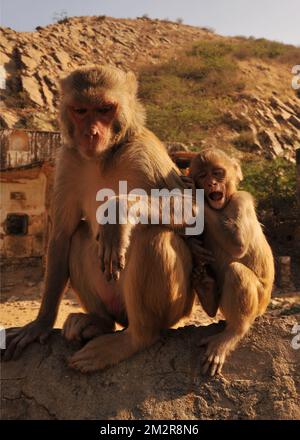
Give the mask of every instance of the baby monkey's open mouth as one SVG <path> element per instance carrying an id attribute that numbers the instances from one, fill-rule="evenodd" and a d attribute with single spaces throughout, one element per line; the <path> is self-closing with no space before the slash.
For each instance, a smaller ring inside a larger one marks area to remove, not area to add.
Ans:
<path id="1" fill-rule="evenodd" d="M 223 197 L 223 193 L 219 191 L 214 191 L 209 194 L 209 198 L 214 201 L 218 201 L 222 199 Z"/>

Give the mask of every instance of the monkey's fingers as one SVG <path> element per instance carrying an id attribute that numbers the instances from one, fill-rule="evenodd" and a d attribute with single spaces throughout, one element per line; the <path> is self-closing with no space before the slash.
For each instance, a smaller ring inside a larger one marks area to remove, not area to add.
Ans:
<path id="1" fill-rule="evenodd" d="M 209 359 L 205 359 L 204 363 L 202 365 L 201 372 L 204 376 L 205 375 L 207 374 L 209 370 L 211 365 L 209 361 L 207 360 Z"/>
<path id="2" fill-rule="evenodd" d="M 82 332 L 82 339 L 84 340 L 88 340 L 103 334 L 103 330 L 97 325 L 95 324 L 96 325 L 91 325 L 85 328 Z"/>
<path id="3" fill-rule="evenodd" d="M 25 347 L 31 343 L 35 338 L 26 331 L 21 330 L 14 338 L 10 340 L 4 354 L 3 360 L 6 361 L 18 359 Z"/>
<path id="4" fill-rule="evenodd" d="M 86 324 L 84 319 L 82 319 L 82 313 L 71 313 L 69 315 L 64 323 L 62 330 L 62 336 L 68 340 L 70 341 L 75 339 L 77 340 L 81 340 L 81 339 L 80 335 L 82 331 Z"/>
<path id="5" fill-rule="evenodd" d="M 217 368 L 216 374 L 221 374 L 222 372 L 223 364 L 224 366 L 225 356 L 223 360 L 222 359 Z"/>
<path id="6" fill-rule="evenodd" d="M 30 334 L 25 334 L 21 340 L 18 343 L 15 350 L 13 357 L 14 360 L 19 358 L 25 348 L 33 342 L 38 340 L 41 344 L 45 344 L 44 343 L 50 334 L 52 330 L 52 328 L 41 333 L 40 337 L 36 337 Z"/>
<path id="7" fill-rule="evenodd" d="M 182 182 L 187 189 L 194 189 L 195 185 L 193 179 L 191 177 L 187 176 L 180 176 L 180 178 Z"/>
<path id="8" fill-rule="evenodd" d="M 11 329 L 7 329 L 6 332 L 6 339 L 5 337 L 6 343 L 7 348 L 8 346 L 13 339 L 19 334 L 20 334 L 21 329 L 19 328 L 15 328 Z"/>
<path id="9" fill-rule="evenodd" d="M 194 267 L 192 271 L 192 275 L 193 279 L 198 280 L 203 278 L 203 270 L 202 268 Z"/>
<path id="10" fill-rule="evenodd" d="M 226 350 L 216 341 L 217 335 L 213 335 L 200 339 L 200 346 L 206 345 L 207 347 L 204 356 L 201 371 L 203 375 L 208 373 L 212 376 L 221 373 L 225 361 L 226 355 Z"/>
<path id="11" fill-rule="evenodd" d="M 210 376 L 213 377 L 216 373 L 220 363 L 220 358 L 218 355 L 214 357 L 213 358 L 211 361 L 210 368 Z"/>
<path id="12" fill-rule="evenodd" d="M 4 352 L 3 359 L 4 361 L 8 361 L 11 360 L 15 351 L 16 346 L 18 342 L 21 338 L 20 330 L 17 332 L 11 333 L 9 338 L 8 336 L 6 339 L 6 348 Z"/>
<path id="13" fill-rule="evenodd" d="M 195 241 L 191 242 L 190 241 L 189 244 L 191 250 L 194 255 L 198 258 L 204 259 L 204 260 L 212 262 L 216 260 L 215 259 L 212 253 L 212 252 L 205 248 Z"/>
<path id="14" fill-rule="evenodd" d="M 213 354 L 208 357 L 205 361 L 202 368 L 202 373 L 205 374 L 209 373 L 211 377 L 215 376 L 216 374 L 220 374 L 222 370 L 224 363 L 225 359 L 225 355 L 222 353 L 218 354 Z"/>
<path id="15" fill-rule="evenodd" d="M 112 251 L 112 276 L 115 281 L 119 280 L 121 270 L 123 270 L 125 266 L 125 252 L 118 248 Z"/>
<path id="16" fill-rule="evenodd" d="M 201 373 L 205 375 L 205 374 L 210 373 L 211 376 L 213 376 L 217 367 L 214 367 L 214 355 L 207 355 L 207 353 L 206 352 L 202 365 Z"/>

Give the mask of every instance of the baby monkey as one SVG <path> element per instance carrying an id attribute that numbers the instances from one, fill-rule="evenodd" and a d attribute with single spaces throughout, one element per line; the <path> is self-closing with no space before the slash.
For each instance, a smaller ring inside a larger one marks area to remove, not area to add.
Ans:
<path id="1" fill-rule="evenodd" d="M 204 190 L 204 218 L 205 226 L 203 236 L 203 247 L 199 238 L 192 238 L 188 240 L 194 259 L 193 286 L 205 311 L 211 316 L 215 316 L 219 307 L 225 318 L 226 324 L 225 329 L 219 333 L 201 340 L 201 345 L 207 345 L 203 367 L 203 373 L 209 371 L 211 375 L 221 372 L 226 356 L 234 349 L 238 342 L 246 333 L 257 316 L 262 315 L 265 311 L 270 300 L 274 276 L 274 263 L 271 249 L 265 237 L 256 215 L 254 201 L 251 195 L 245 191 L 238 191 L 238 185 L 243 178 L 241 169 L 238 161 L 230 157 L 223 151 L 210 148 L 202 151 L 191 162 L 189 177 L 193 180 L 189 183 L 196 187 Z M 208 261 L 210 269 L 205 268 Z"/>

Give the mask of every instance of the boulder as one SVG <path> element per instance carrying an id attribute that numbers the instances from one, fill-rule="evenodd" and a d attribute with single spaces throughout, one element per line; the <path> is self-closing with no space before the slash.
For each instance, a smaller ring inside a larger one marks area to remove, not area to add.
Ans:
<path id="1" fill-rule="evenodd" d="M 11 128 L 13 128 L 18 120 L 18 116 L 13 112 L 5 109 L 1 109 L 0 122 L 0 129 Z"/>
<path id="2" fill-rule="evenodd" d="M 289 316 L 260 318 L 229 359 L 224 367 L 222 376 L 211 378 L 200 375 L 200 365 L 204 350 L 198 345 L 201 337 L 220 329 L 218 324 L 202 327 L 189 326 L 169 331 L 152 347 L 115 366 L 86 376 L 67 367 L 66 359 L 79 347 L 66 342 L 61 336 L 59 330 L 54 331 L 46 345 L 32 344 L 19 360 L 1 364 L 1 409 L 2 419 L 185 419 L 300 419 L 300 338 L 292 334 L 293 327 L 300 322 L 300 313 Z"/>
<path id="3" fill-rule="evenodd" d="M 300 119 L 293 115 L 291 115 L 288 120 L 292 125 L 298 129 L 300 129 Z"/>
<path id="4" fill-rule="evenodd" d="M 283 151 L 282 147 L 276 138 L 274 133 L 271 130 L 263 129 L 259 132 L 258 131 L 257 137 L 259 144 L 262 146 L 263 150 L 268 151 L 276 156 L 276 155 L 280 156 L 283 152 Z"/>
<path id="5" fill-rule="evenodd" d="M 41 94 L 39 90 L 39 84 L 35 78 L 27 76 L 23 76 L 22 79 L 22 86 L 23 90 L 28 96 L 31 101 L 36 104 L 42 107 L 44 105 L 44 101 Z"/>

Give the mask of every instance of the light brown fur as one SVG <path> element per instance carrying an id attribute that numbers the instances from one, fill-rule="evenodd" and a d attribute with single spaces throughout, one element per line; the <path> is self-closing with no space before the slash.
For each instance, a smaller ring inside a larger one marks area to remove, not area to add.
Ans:
<path id="1" fill-rule="evenodd" d="M 246 333 L 257 316 L 262 315 L 265 311 L 270 300 L 274 276 L 274 265 L 272 252 L 258 221 L 252 196 L 244 191 L 237 191 L 237 186 L 242 178 L 242 172 L 236 160 L 229 157 L 222 151 L 214 149 L 207 149 L 200 153 L 192 162 L 190 174 L 198 188 L 204 188 L 205 194 L 205 216 L 204 247 L 212 252 L 215 261 L 211 264 L 216 276 L 216 283 L 221 292 L 220 303 L 220 308 L 226 320 L 226 329 L 219 334 L 209 337 L 202 341 L 207 347 L 203 371 L 209 370 L 212 375 L 221 370 L 226 357 L 235 347 L 238 342 Z M 221 191 L 223 187 L 225 202 L 217 208 L 210 207 L 211 201 L 208 194 L 212 191 Z M 207 292 L 201 292 L 200 299 Z M 224 176 L 219 172 L 224 169 Z M 201 291 L 201 279 L 199 288 Z"/>
<path id="2" fill-rule="evenodd" d="M 37 319 L 12 335 L 8 342 L 5 359 L 18 356 L 26 345 L 36 339 L 43 340 L 47 337 L 55 321 L 59 302 L 69 278 L 87 314 L 73 314 L 66 321 L 63 332 L 67 339 L 92 339 L 68 361 L 70 366 L 84 372 L 100 369 L 125 359 L 137 351 L 153 343 L 159 336 L 161 330 L 171 326 L 191 311 L 194 295 L 190 285 L 191 255 L 183 239 L 173 231 L 170 225 L 167 229 L 160 226 L 138 226 L 128 229 L 120 225 L 99 225 L 96 220 L 96 211 L 99 204 L 96 200 L 96 192 L 103 188 L 111 188 L 118 194 L 119 180 L 127 180 L 128 191 L 134 188 L 143 188 L 148 194 L 152 188 L 183 188 L 178 171 L 162 144 L 144 125 L 144 112 L 136 97 L 137 84 L 133 74 L 126 74 L 116 69 L 105 67 L 77 70 L 62 81 L 61 121 L 66 143 L 59 153 L 57 162 L 53 201 L 53 227 L 48 250 L 46 284 L 42 304 Z M 123 332 L 113 332 L 116 322 L 128 326 Z M 119 281 L 106 280 L 113 277 Z M 126 255 L 126 265 L 122 266 Z"/>

